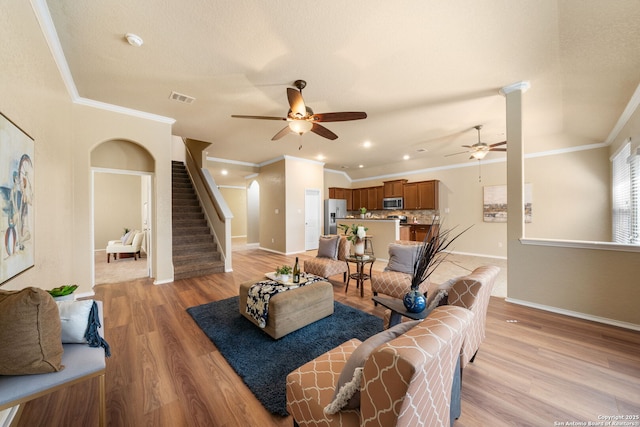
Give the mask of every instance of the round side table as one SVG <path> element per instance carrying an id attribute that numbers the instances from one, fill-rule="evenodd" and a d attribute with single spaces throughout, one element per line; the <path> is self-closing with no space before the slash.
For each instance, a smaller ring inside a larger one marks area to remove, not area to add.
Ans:
<path id="1" fill-rule="evenodd" d="M 348 270 L 347 277 L 347 283 L 345 288 L 345 292 L 347 292 L 350 279 L 355 279 L 358 287 L 360 288 L 360 293 L 362 298 L 364 295 L 364 280 L 370 280 L 371 276 L 373 263 L 375 262 L 376 258 L 368 255 L 362 256 L 349 255 L 344 259 L 347 263 Z M 353 273 L 351 273 L 350 268 L 351 263 L 356 264 L 356 271 Z M 364 268 L 366 264 L 369 264 L 369 272 L 368 274 L 364 272 Z"/>

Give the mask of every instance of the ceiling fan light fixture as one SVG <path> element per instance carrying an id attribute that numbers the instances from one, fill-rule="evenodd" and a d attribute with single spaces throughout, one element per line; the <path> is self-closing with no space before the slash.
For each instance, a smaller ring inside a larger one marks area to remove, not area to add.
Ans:
<path id="1" fill-rule="evenodd" d="M 472 155 L 472 157 L 478 160 L 482 160 L 487 155 L 488 151 L 482 150 L 480 151 L 475 151 Z"/>
<path id="2" fill-rule="evenodd" d="M 310 131 L 314 124 L 309 121 L 305 120 L 291 120 L 288 125 L 290 129 L 294 132 L 300 134 L 298 135 L 302 135 L 307 132 Z"/>

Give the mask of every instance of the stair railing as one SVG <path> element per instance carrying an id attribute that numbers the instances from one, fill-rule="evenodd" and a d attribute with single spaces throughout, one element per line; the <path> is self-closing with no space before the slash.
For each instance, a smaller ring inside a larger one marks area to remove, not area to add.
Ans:
<path id="1" fill-rule="evenodd" d="M 204 144 L 184 140 L 186 151 L 186 166 L 201 204 L 205 213 L 205 217 L 210 227 L 213 232 L 216 243 L 220 249 L 221 255 L 225 264 L 225 271 L 232 271 L 232 257 L 231 224 L 233 217 L 232 213 L 224 198 L 207 168 L 202 166 L 206 161 L 206 153 L 203 149 L 210 144 Z"/>

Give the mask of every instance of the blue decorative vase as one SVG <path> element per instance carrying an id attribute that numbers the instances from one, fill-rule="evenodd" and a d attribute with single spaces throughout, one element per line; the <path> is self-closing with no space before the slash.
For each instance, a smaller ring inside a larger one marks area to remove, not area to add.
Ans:
<path id="1" fill-rule="evenodd" d="M 418 313 L 423 311 L 426 307 L 426 299 L 424 295 L 417 289 L 413 289 L 404 295 L 403 302 L 405 307 L 408 312 L 414 313 Z"/>

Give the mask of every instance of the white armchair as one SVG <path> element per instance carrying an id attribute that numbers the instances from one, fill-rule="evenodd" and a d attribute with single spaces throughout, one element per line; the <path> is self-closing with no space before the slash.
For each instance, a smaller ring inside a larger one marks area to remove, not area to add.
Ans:
<path id="1" fill-rule="evenodd" d="M 136 230 L 135 229 L 123 243 L 123 239 L 113 240 L 109 241 L 106 248 L 107 256 L 107 261 L 109 264 L 111 254 L 114 254 L 114 259 L 117 259 L 118 255 L 124 253 L 133 254 L 135 260 L 139 257 L 144 238 L 144 232 Z"/>

